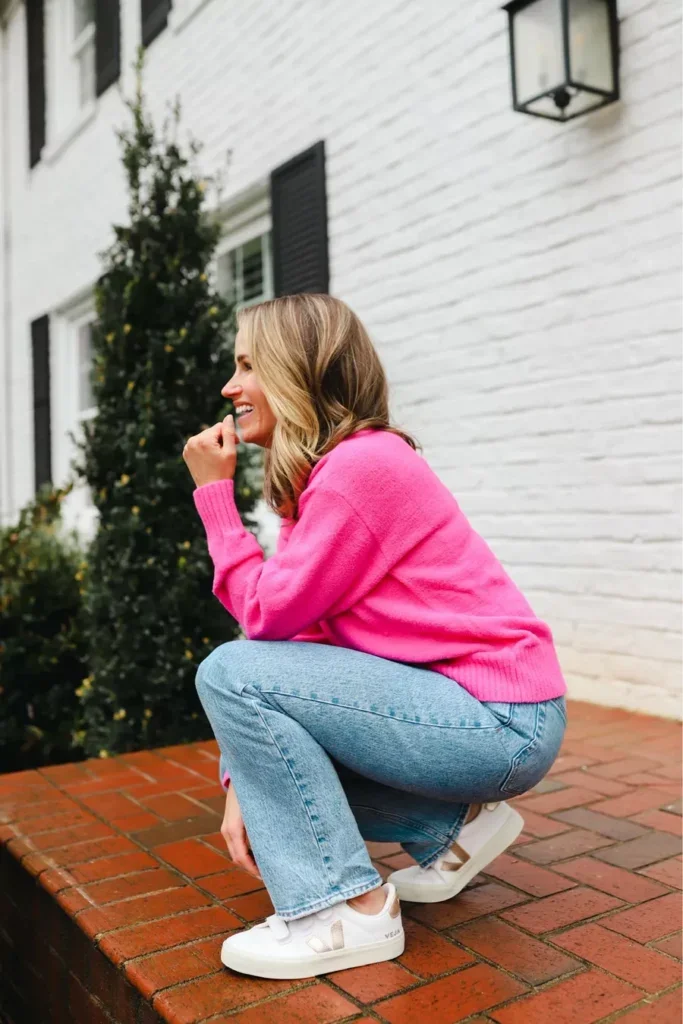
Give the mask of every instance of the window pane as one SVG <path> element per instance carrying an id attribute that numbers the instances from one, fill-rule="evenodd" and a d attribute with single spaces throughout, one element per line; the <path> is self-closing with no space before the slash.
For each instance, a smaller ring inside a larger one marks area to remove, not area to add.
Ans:
<path id="1" fill-rule="evenodd" d="M 260 237 L 242 245 L 243 267 L 243 301 L 248 302 L 261 296 L 263 291 L 263 272 L 262 241 Z"/>
<path id="2" fill-rule="evenodd" d="M 85 411 L 93 407 L 95 403 L 91 383 L 91 376 L 93 359 L 92 346 L 92 324 L 85 324 L 80 327 L 78 332 L 79 400 L 79 411 Z"/>
<path id="3" fill-rule="evenodd" d="M 74 39 L 77 39 L 84 29 L 95 20 L 95 15 L 94 8 L 95 0 L 73 0 L 74 8 Z"/>
<path id="4" fill-rule="evenodd" d="M 266 263 L 269 258 L 268 234 L 255 237 L 217 258 L 217 286 L 219 291 L 230 303 L 241 306 L 263 300 L 271 297 L 272 283 L 272 273 Z"/>
<path id="5" fill-rule="evenodd" d="M 93 44 L 90 43 L 82 49 L 77 59 L 79 72 L 79 102 L 82 107 L 95 97 L 95 49 Z"/>

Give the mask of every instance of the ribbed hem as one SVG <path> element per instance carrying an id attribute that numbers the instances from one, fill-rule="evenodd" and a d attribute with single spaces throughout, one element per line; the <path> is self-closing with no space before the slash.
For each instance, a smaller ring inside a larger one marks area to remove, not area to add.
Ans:
<path id="1" fill-rule="evenodd" d="M 536 703 L 566 695 L 567 688 L 552 642 L 532 647 L 526 651 L 517 648 L 514 652 L 514 660 L 502 657 L 499 652 L 475 655 L 470 660 L 463 658 L 451 663 L 439 663 L 429 666 L 452 679 L 480 701 L 486 702 Z"/>
<path id="2" fill-rule="evenodd" d="M 195 505 L 204 525 L 209 541 L 213 535 L 221 535 L 225 533 L 226 527 L 244 532 L 244 528 L 234 500 L 234 480 L 226 479 L 201 486 L 195 490 L 193 494 Z"/>

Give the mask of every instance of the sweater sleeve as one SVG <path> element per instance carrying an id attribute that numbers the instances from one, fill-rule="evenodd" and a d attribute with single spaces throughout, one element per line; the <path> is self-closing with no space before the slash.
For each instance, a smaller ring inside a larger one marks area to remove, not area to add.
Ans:
<path id="1" fill-rule="evenodd" d="M 213 593 L 240 624 L 249 639 L 276 640 L 302 639 L 319 620 L 342 611 L 363 596 L 361 581 L 369 562 L 378 560 L 378 544 L 374 536 L 342 494 L 321 484 L 311 488 L 301 503 L 300 518 L 274 556 L 266 560 L 255 538 L 243 527 L 234 500 L 233 481 L 225 480 L 201 486 L 194 493 L 195 504 L 205 526 L 209 550 L 214 566 Z M 367 587 L 374 585 L 374 579 L 368 578 Z M 380 551 L 379 561 L 385 565 Z"/>

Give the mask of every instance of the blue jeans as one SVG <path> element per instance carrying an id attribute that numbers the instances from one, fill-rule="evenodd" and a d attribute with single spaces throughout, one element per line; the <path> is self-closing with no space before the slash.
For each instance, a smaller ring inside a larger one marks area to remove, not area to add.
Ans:
<path id="1" fill-rule="evenodd" d="M 371 890 L 382 882 L 369 857 L 363 840 L 399 843 L 423 868 L 432 864 L 455 840 L 465 820 L 470 804 L 502 800 L 530 789 L 542 779 L 558 754 L 566 722 L 564 697 L 532 704 L 482 703 L 456 683 L 434 671 L 384 659 L 349 649 L 301 642 L 236 641 L 222 645 L 201 663 L 197 675 L 198 692 L 236 791 L 251 848 L 278 915 L 292 920 Z"/>

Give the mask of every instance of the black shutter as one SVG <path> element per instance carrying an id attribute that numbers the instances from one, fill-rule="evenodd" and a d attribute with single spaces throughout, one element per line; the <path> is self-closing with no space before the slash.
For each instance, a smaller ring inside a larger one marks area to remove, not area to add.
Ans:
<path id="1" fill-rule="evenodd" d="M 51 454 L 50 387 L 50 364 L 49 319 L 46 315 L 32 322 L 31 329 L 33 364 L 34 432 L 34 451 L 35 485 L 36 491 L 43 483 L 50 482 L 52 477 Z"/>
<path id="2" fill-rule="evenodd" d="M 118 79 L 120 72 L 120 5 L 119 0 L 96 0 L 95 9 L 95 18 L 96 32 L 95 36 L 96 56 L 96 96 L 100 95 L 112 84 Z"/>
<path id="3" fill-rule="evenodd" d="M 273 171 L 271 175 L 271 200 L 274 290 L 277 296 L 304 292 L 325 293 L 329 291 L 329 276 L 324 142 L 321 141 Z"/>
<path id="4" fill-rule="evenodd" d="M 141 0 L 142 40 L 143 47 L 147 47 L 166 26 L 171 5 L 171 0 Z"/>
<path id="5" fill-rule="evenodd" d="M 45 75 L 44 14 L 44 0 L 26 0 L 27 63 L 28 83 L 29 160 L 31 169 L 38 163 L 46 140 L 46 98 Z"/>

